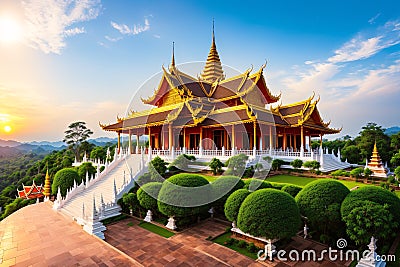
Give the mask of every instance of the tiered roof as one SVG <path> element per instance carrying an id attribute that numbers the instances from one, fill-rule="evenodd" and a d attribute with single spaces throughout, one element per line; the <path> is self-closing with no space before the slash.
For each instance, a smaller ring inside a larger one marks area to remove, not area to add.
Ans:
<path id="1" fill-rule="evenodd" d="M 18 194 L 19 198 L 30 199 L 40 198 L 44 196 L 43 194 L 44 190 L 42 186 L 43 185 L 38 186 L 34 183 L 36 182 L 34 180 L 32 186 L 27 186 L 23 185 L 23 190 L 18 190 Z"/>
<path id="2" fill-rule="evenodd" d="M 171 63 L 168 70 L 162 66 L 163 74 L 159 84 L 153 95 L 146 99 L 142 99 L 142 103 L 154 106 L 153 109 L 140 112 L 133 112 L 125 118 L 117 118 L 118 122 L 110 125 L 100 125 L 105 131 L 117 131 L 123 133 L 127 133 L 129 129 L 137 129 L 171 123 L 176 126 L 189 127 L 200 123 L 205 127 L 211 127 L 223 125 L 237 124 L 256 121 L 260 123 L 285 127 L 296 127 L 303 125 L 311 129 L 314 135 L 322 133 L 327 134 L 338 133 L 341 129 L 328 128 L 329 124 L 323 121 L 316 106 L 319 100 L 313 101 L 314 96 L 300 102 L 284 106 L 280 105 L 275 108 L 265 109 L 266 105 L 275 103 L 280 100 L 281 94 L 273 95 L 266 84 L 263 73 L 266 63 L 257 71 L 251 74 L 252 68 L 236 76 L 226 79 L 223 74 L 222 65 L 215 44 L 215 37 L 213 32 L 212 43 L 205 67 L 200 77 L 195 78 L 179 70 L 175 65 L 174 49 Z"/>
<path id="3" fill-rule="evenodd" d="M 378 150 L 377 149 L 376 141 L 375 141 L 371 159 L 369 163 L 368 164 L 368 168 L 372 171 L 374 176 L 383 177 L 385 177 L 386 179 L 387 175 L 385 169 L 381 161 Z"/>

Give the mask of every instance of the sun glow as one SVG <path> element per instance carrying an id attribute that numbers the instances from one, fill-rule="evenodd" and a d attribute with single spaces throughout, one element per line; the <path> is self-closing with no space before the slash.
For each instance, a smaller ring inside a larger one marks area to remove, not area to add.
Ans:
<path id="1" fill-rule="evenodd" d="M 5 127 L 4 125 L 4 130 L 6 133 L 10 133 L 12 130 L 11 126 L 7 125 Z"/>
<path id="2" fill-rule="evenodd" d="M 20 25 L 17 20 L 12 17 L 4 15 L 0 15 L 0 43 L 15 43 L 21 40 L 22 38 L 22 30 Z"/>

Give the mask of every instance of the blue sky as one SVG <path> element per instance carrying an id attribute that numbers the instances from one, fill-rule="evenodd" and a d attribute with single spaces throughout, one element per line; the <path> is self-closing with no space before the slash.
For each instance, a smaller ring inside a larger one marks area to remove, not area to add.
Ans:
<path id="1" fill-rule="evenodd" d="M 98 122 L 112 123 L 118 114 L 123 115 L 132 97 L 143 82 L 169 64 L 171 57 L 171 45 L 175 42 L 175 54 L 177 63 L 205 61 L 210 47 L 212 23 L 214 17 L 217 46 L 222 63 L 242 71 L 252 66 L 257 70 L 267 59 L 268 65 L 263 73 L 273 94 L 282 93 L 282 100 L 284 104 L 304 99 L 315 93 L 321 97 L 319 108 L 324 119 L 332 121 L 331 127 L 343 127 L 342 133 L 331 138 L 348 134 L 355 136 L 363 125 L 372 120 L 386 127 L 399 125 L 400 73 L 400 3 L 396 1 L 256 1 L 127 1 L 95 0 L 75 1 L 33 0 L 17 1 L 5 0 L 0 3 L 0 108 L 0 139 L 35 140 L 61 140 L 68 123 L 84 119 L 97 136 L 113 136 L 99 129 Z M 13 41 L 5 40 L 5 31 L 13 27 L 13 32 Z M 6 134 L 2 128 L 8 125 L 14 129 Z M 155 89 L 148 88 L 149 94 Z"/>

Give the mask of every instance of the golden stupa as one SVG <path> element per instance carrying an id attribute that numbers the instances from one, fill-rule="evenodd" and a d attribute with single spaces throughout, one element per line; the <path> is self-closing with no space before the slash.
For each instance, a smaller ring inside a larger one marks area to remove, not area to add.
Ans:
<path id="1" fill-rule="evenodd" d="M 376 142 L 375 140 L 374 148 L 373 150 L 371 159 L 367 166 L 373 172 L 373 176 L 385 178 L 387 178 L 386 170 L 385 169 L 381 161 L 377 148 Z"/>

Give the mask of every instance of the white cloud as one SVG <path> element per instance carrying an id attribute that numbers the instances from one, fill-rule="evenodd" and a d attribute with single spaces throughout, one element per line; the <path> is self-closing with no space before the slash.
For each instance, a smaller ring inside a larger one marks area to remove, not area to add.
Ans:
<path id="1" fill-rule="evenodd" d="M 86 33 L 85 29 L 84 28 L 84 27 L 79 28 L 77 27 L 74 28 L 65 30 L 64 34 L 67 36 L 73 36 L 79 34 Z"/>
<path id="2" fill-rule="evenodd" d="M 382 13 L 379 13 L 377 14 L 373 17 L 368 20 L 369 25 L 370 24 L 374 24 L 375 22 L 381 14 Z"/>
<path id="3" fill-rule="evenodd" d="M 45 53 L 53 53 L 60 54 L 62 49 L 66 46 L 65 38 L 85 32 L 83 27 L 68 28 L 78 23 L 95 19 L 99 14 L 101 6 L 100 0 L 43 0 L 39 1 L 33 0 L 27 0 L 22 2 L 28 29 L 27 39 L 31 47 L 42 50 Z"/>
<path id="4" fill-rule="evenodd" d="M 160 35 L 155 34 L 152 36 L 158 39 L 162 38 L 161 37 Z"/>
<path id="5" fill-rule="evenodd" d="M 114 38 L 107 35 L 106 34 L 105 39 L 106 39 L 111 42 L 116 42 L 122 39 L 122 37 L 120 37 Z"/>
<path id="6" fill-rule="evenodd" d="M 136 35 L 149 30 L 150 28 L 150 24 L 148 19 L 146 17 L 144 20 L 144 25 L 138 24 L 134 24 L 132 28 L 125 24 L 119 24 L 115 22 L 111 21 L 111 26 L 120 32 L 121 34 L 126 35 Z"/>
<path id="7" fill-rule="evenodd" d="M 364 36 L 365 34 L 360 33 L 342 46 L 342 47 L 335 51 L 335 55 L 326 60 L 333 63 L 349 62 L 368 58 L 376 54 L 382 50 L 400 43 L 400 22 L 396 20 L 387 22 L 383 27 L 377 28 L 376 32 L 372 36 L 368 37 Z"/>

